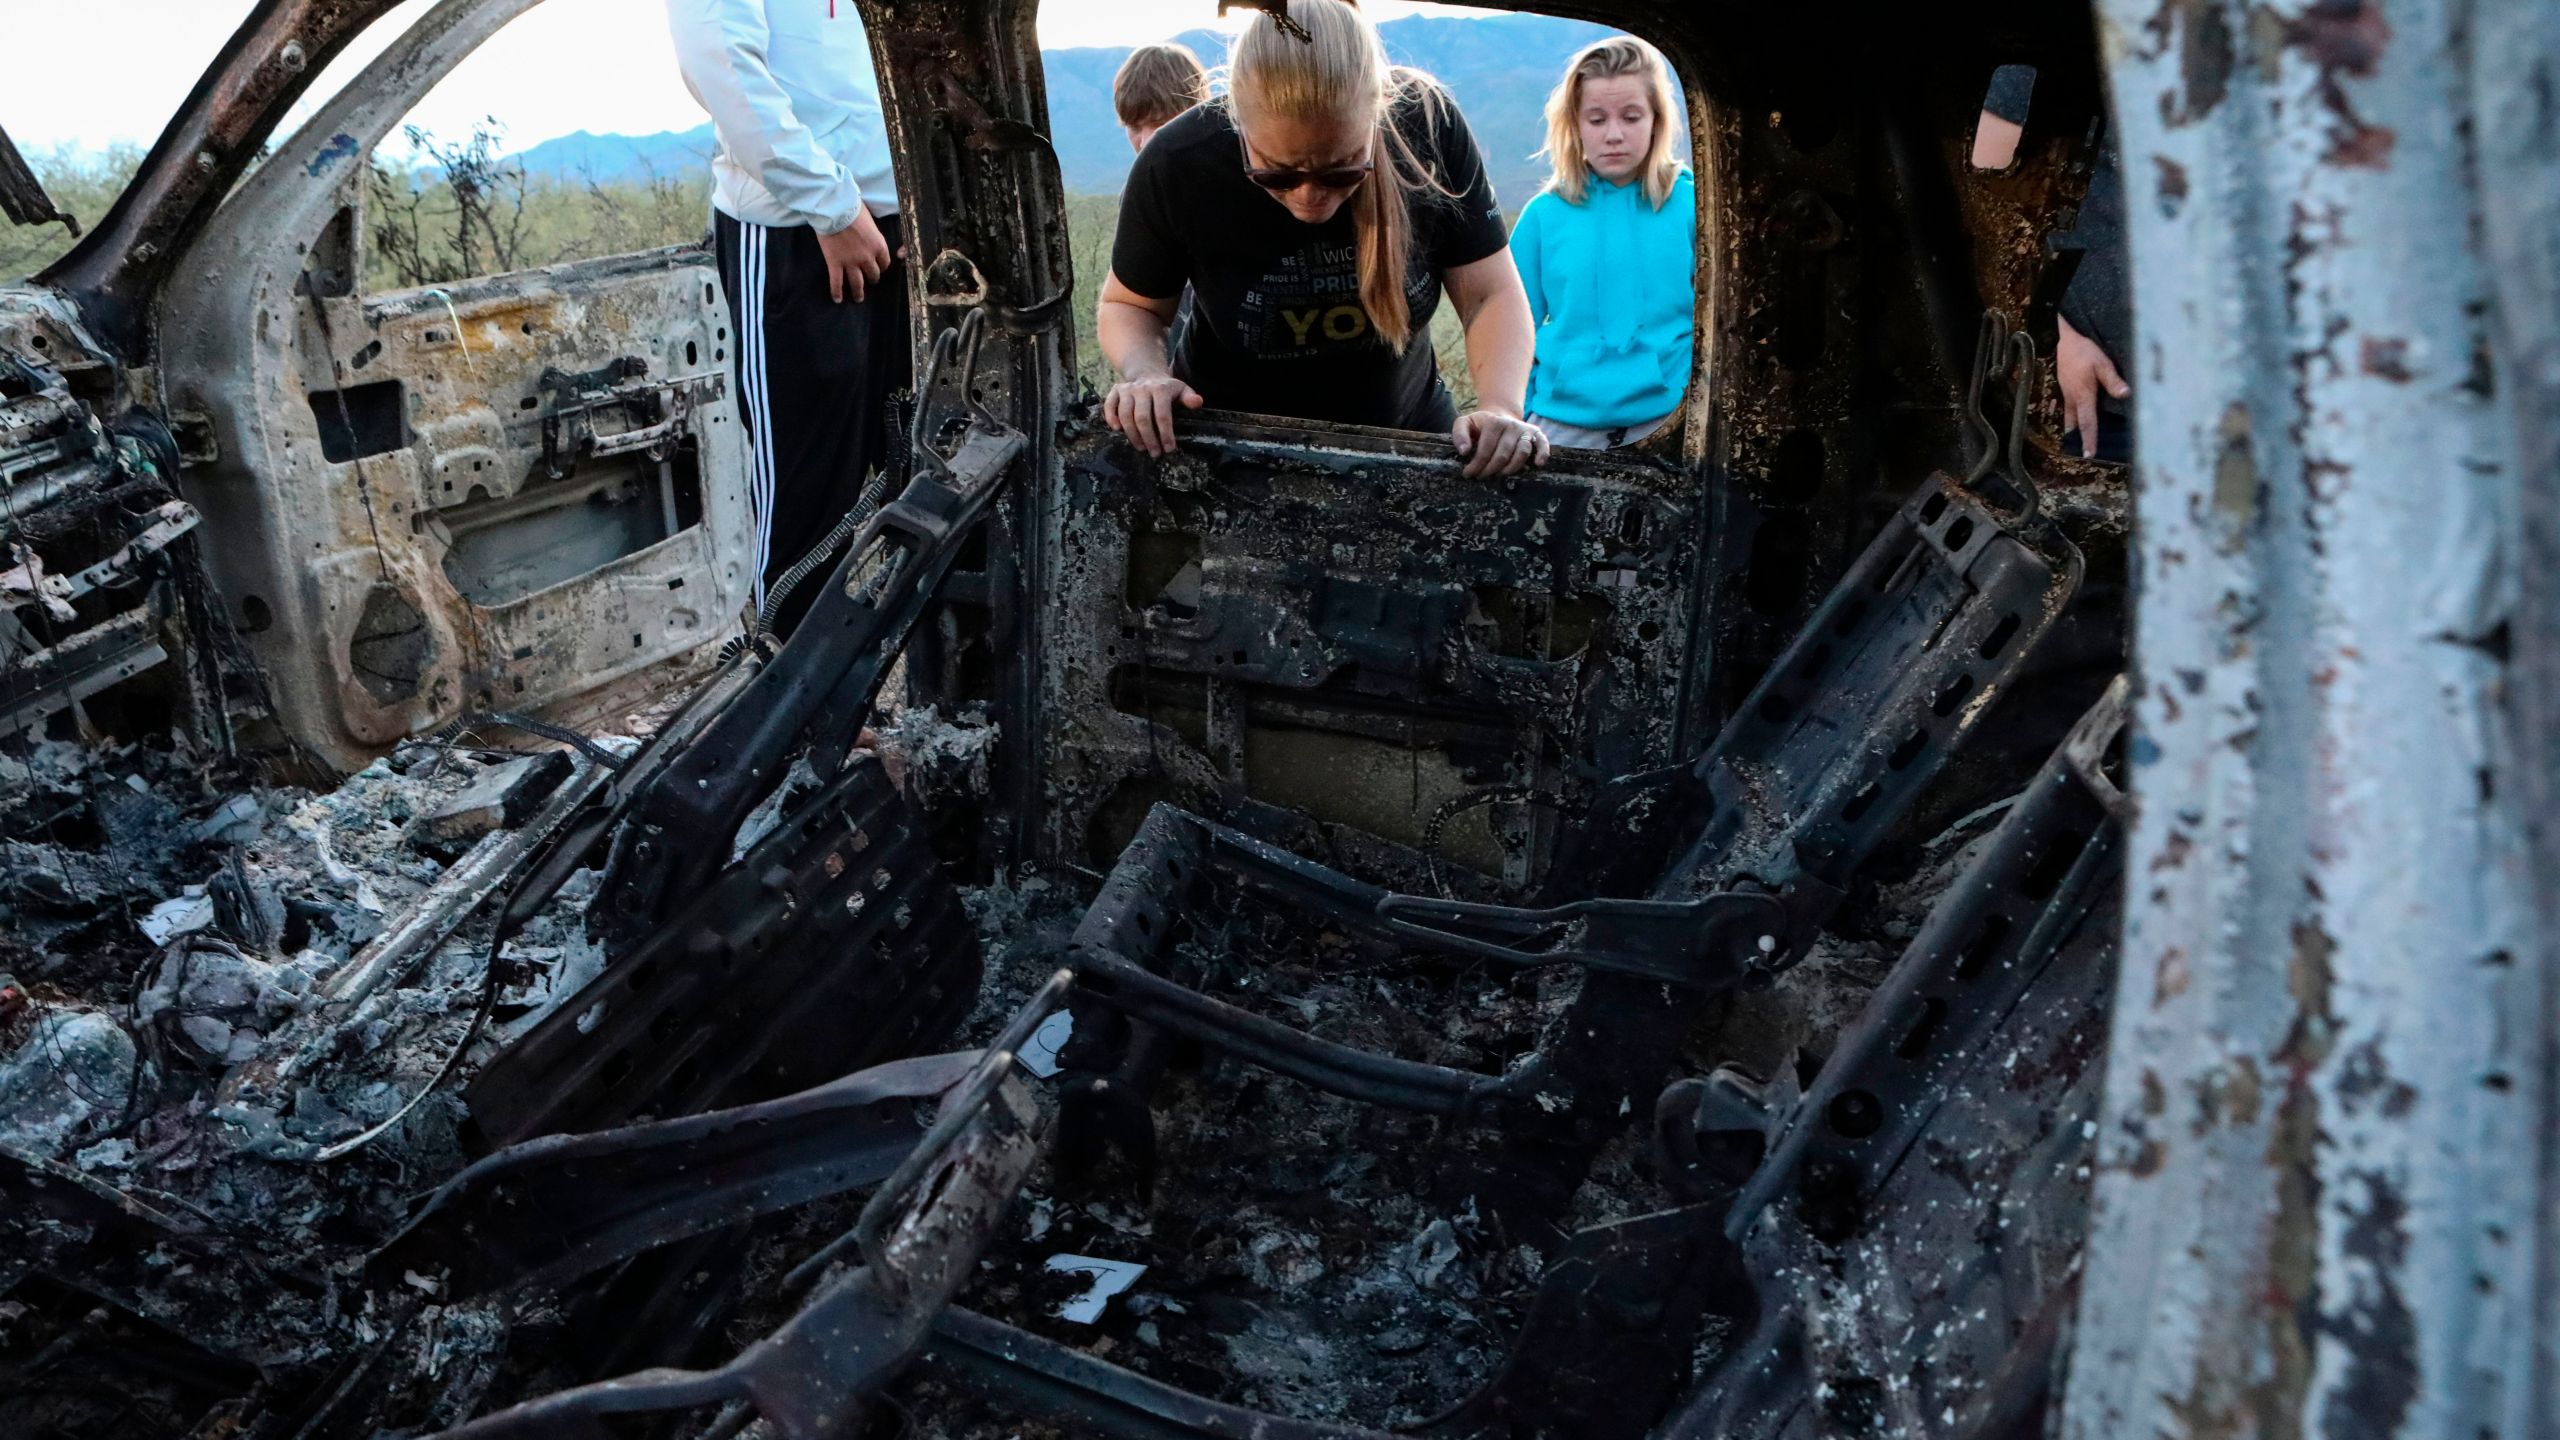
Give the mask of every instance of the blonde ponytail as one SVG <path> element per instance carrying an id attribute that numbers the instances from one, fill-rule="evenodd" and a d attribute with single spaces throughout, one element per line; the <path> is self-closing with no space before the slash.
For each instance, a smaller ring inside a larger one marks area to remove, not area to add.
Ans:
<path id="1" fill-rule="evenodd" d="M 1402 355 L 1414 329 L 1404 288 L 1410 253 L 1410 213 L 1404 186 L 1396 181 L 1395 167 L 1384 162 L 1364 187 L 1355 214 L 1359 292 L 1373 327 L 1394 353 Z M 1384 119 L 1378 127 L 1378 154 L 1383 162 L 1402 149 L 1401 139 Z"/>
<path id="2" fill-rule="evenodd" d="M 1228 67 L 1228 100 L 1241 127 L 1255 117 L 1350 124 L 1366 119 L 1375 131 L 1374 171 L 1353 202 L 1359 293 L 1373 330 L 1399 355 L 1415 333 L 1405 291 L 1412 229 L 1408 188 L 1426 186 L 1447 194 L 1437 177 L 1430 175 L 1392 120 L 1396 107 L 1410 99 L 1436 107 L 1447 102 L 1427 75 L 1390 67 L 1376 29 L 1360 11 L 1343 0 L 1290 0 L 1286 27 L 1267 12 L 1257 13 L 1235 40 Z"/>

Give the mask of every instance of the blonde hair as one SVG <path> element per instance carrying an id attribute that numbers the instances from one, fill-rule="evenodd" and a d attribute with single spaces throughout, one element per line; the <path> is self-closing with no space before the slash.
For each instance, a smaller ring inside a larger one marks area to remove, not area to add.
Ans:
<path id="1" fill-rule="evenodd" d="M 1173 42 L 1139 46 L 1125 59 L 1114 77 L 1113 96 L 1116 114 L 1124 126 L 1160 125 L 1208 99 L 1209 86 L 1205 68 L 1191 49 Z"/>
<path id="2" fill-rule="evenodd" d="M 1590 173 L 1581 140 L 1578 121 L 1584 80 L 1636 76 L 1645 80 L 1654 117 L 1651 140 L 1638 171 L 1647 201 L 1657 211 L 1667 201 L 1684 167 L 1678 153 L 1678 129 L 1668 63 L 1654 47 L 1634 37 L 1621 36 L 1592 43 L 1575 55 L 1545 104 L 1547 141 L 1539 153 L 1549 158 L 1553 172 L 1547 187 L 1572 205 L 1584 203 Z"/>
<path id="3" fill-rule="evenodd" d="M 1437 107 L 1449 103 L 1435 81 L 1421 72 L 1390 66 L 1375 26 L 1346 0 L 1288 0 L 1285 19 L 1260 10 L 1235 39 L 1227 71 L 1227 100 L 1240 130 L 1253 118 L 1352 123 L 1367 118 L 1375 128 L 1375 170 L 1353 198 L 1360 300 L 1374 331 L 1400 355 L 1416 328 L 1406 302 L 1405 280 L 1411 245 L 1410 187 L 1450 194 L 1439 178 L 1428 173 L 1392 120 L 1397 105 L 1410 101 Z"/>

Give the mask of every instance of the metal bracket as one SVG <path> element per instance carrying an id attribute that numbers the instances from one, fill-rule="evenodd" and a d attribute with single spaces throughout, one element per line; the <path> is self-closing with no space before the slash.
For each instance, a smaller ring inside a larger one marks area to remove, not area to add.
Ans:
<path id="1" fill-rule="evenodd" d="M 2020 509 L 2004 519 L 2013 526 L 2030 524 L 2041 510 L 2041 496 L 2024 460 L 2024 442 L 2037 376 L 2034 341 L 2023 331 L 2012 330 L 2004 313 L 1986 309 L 1981 318 L 1967 391 L 1964 420 L 1971 442 L 1980 449 L 1963 482 L 1977 491 L 1984 480 L 1993 479 L 2007 486 L 2019 498 Z M 2001 372 L 2010 376 L 2012 411 L 2003 444 L 2002 432 L 1993 425 L 1984 403 L 1990 377 Z"/>
<path id="2" fill-rule="evenodd" d="M 1642 977 L 1709 993 L 1731 988 L 1750 970 L 1763 967 L 1777 955 L 1786 915 L 1775 896 L 1732 890 L 1689 901 L 1592 899 L 1539 910 L 1395 893 L 1378 900 L 1374 913 L 1395 934 L 1429 945 L 1521 967 L 1566 964 Z M 1520 943 L 1506 943 L 1497 937 L 1516 937 Z"/>
<path id="3" fill-rule="evenodd" d="M 1014 1050 L 1055 1005 L 1072 979 L 1062 971 L 1017 1016 L 997 1044 L 975 1058 L 933 1127 L 873 1197 L 853 1231 L 785 1278 L 784 1285 L 816 1281 L 813 1296 L 793 1318 L 716 1370 L 651 1369 L 543 1396 L 446 1432 L 449 1440 L 601 1434 L 600 1418 L 724 1406 L 724 1417 L 762 1417 L 781 1435 L 803 1440 L 856 1433 L 869 1402 L 907 1367 L 1001 1228 L 1047 1140 L 1040 1102 L 1015 1076 Z M 858 1249 L 861 1266 L 829 1275 L 827 1266 L 841 1253 Z"/>
<path id="4" fill-rule="evenodd" d="M 55 577 L 47 582 L 47 591 L 67 600 L 103 587 L 125 583 L 136 578 L 140 562 L 161 551 L 200 524 L 200 514 L 187 502 L 172 500 L 152 511 L 152 523 L 112 554 L 67 577 Z"/>
<path id="5" fill-rule="evenodd" d="M 485 1064 L 465 1093 L 475 1128 L 491 1144 L 623 1123 L 637 1113 L 675 1114 L 791 1093 L 877 1061 L 936 1047 L 972 1002 L 978 982 L 978 949 L 955 893 L 926 845 L 903 798 L 870 756 L 859 756 L 731 865 L 725 865 L 581 990 Z M 726 862 L 730 841 L 722 836 L 717 859 Z"/>
<path id="6" fill-rule="evenodd" d="M 1858 1201 L 1875 1192 L 1975 1064 L 2001 1024 L 2095 915 L 2111 911 L 2118 893 L 2124 797 L 2098 764 L 2128 723 L 2126 681 L 2119 676 L 2058 747 L 1972 865 L 1952 884 L 1815 1079 L 1792 1104 L 1772 1105 L 1754 1127 L 1769 1137 L 1769 1153 L 1733 1204 L 1726 1231 L 1737 1238 L 1796 1177 L 1818 1164 L 1847 1183 Z M 1734 1116 L 1700 1088 L 1686 1138 L 1734 1127 Z"/>
<path id="7" fill-rule="evenodd" d="M 394 1277 L 406 1270 L 450 1272 L 459 1298 L 501 1290 L 552 1288 L 656 1246 L 881 1181 L 915 1150 L 921 1131 L 912 1103 L 942 1096 L 980 1069 L 975 1051 L 888 1062 L 783 1099 L 689 1115 L 590 1134 L 540 1137 L 492 1154 L 445 1183 L 413 1221 L 369 1261 L 378 1274 Z"/>
<path id="8" fill-rule="evenodd" d="M 919 391 L 910 482 L 856 534 L 807 617 L 779 652 L 678 748 L 652 745 L 632 765 L 649 777 L 630 786 L 595 914 L 610 947 L 636 945 L 658 925 L 677 898 L 697 893 L 728 864 L 732 838 L 749 810 L 779 782 L 794 751 L 806 750 L 822 776 L 831 775 L 866 720 L 888 669 L 933 603 L 965 533 L 987 510 L 1027 440 L 972 396 L 987 320 L 980 310 L 937 337 Z"/>
<path id="9" fill-rule="evenodd" d="M 653 459 L 665 459 L 675 441 L 690 433 L 694 411 L 726 395 L 727 375 L 719 371 L 652 382 L 645 379 L 646 363 L 636 357 L 624 357 L 596 372 L 572 376 L 551 368 L 540 376 L 538 389 L 563 393 L 561 401 L 541 419 L 544 472 L 553 480 L 569 475 L 580 461 L 646 450 Z M 599 416 L 616 410 L 631 422 L 617 429 L 599 427 Z"/>

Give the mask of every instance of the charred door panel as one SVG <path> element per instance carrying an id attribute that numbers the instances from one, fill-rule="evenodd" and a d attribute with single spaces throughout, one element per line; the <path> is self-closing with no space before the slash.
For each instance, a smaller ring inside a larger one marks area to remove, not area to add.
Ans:
<path id="1" fill-rule="evenodd" d="M 169 404 L 207 444 L 186 491 L 206 516 L 209 564 L 268 673 L 283 739 L 348 768 L 393 742 L 476 710 L 565 710 L 577 719 L 690 664 L 735 630 L 749 587 L 744 448 L 728 377 L 729 323 L 711 255 L 686 247 L 363 296 L 364 158 L 428 89 L 533 0 L 450 0 L 419 21 L 238 188 L 189 252 L 161 311 Z"/>
<path id="2" fill-rule="evenodd" d="M 1311 819 L 1334 856 L 1356 871 L 1412 880 L 1419 851 L 1523 888 L 1542 878 L 1557 805 L 1570 805 L 1589 779 L 1660 765 L 1677 753 L 1681 687 L 1691 661 L 1692 583 L 1700 537 L 1681 473 L 1654 462 L 1579 452 L 1513 481 L 1466 480 L 1436 437 L 1222 418 L 1188 424 L 1180 457 L 1153 463 L 1103 431 L 1065 446 L 1062 488 L 1047 518 L 1053 590 L 1042 612 L 1043 847 L 1053 856 L 1107 865 L 1157 799 L 1221 814 L 1273 805 Z"/>

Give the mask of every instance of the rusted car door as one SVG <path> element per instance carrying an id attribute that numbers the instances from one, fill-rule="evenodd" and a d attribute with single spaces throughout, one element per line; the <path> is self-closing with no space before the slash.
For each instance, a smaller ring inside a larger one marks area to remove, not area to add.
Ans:
<path id="1" fill-rule="evenodd" d="M 241 183 L 188 253 L 161 306 L 165 398 L 191 459 L 189 497 L 206 513 L 207 557 L 236 622 L 263 661 L 283 739 L 343 768 L 468 712 L 548 710 L 579 720 L 612 718 L 616 705 L 680 677 L 734 631 L 749 589 L 745 454 L 729 379 L 729 316 L 708 250 L 685 246 L 409 290 L 365 290 L 366 157 L 439 79 L 534 0 L 456 0 L 427 14 Z"/>

